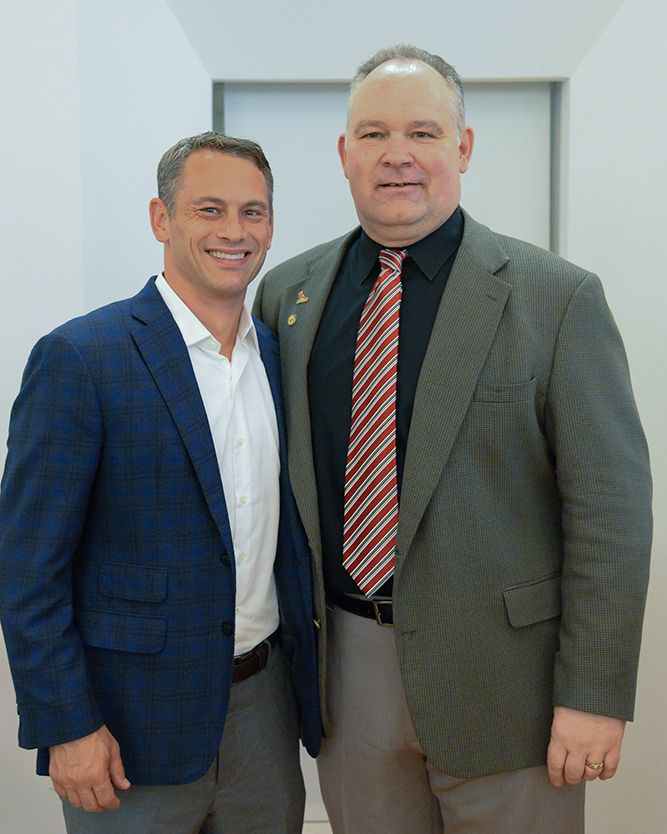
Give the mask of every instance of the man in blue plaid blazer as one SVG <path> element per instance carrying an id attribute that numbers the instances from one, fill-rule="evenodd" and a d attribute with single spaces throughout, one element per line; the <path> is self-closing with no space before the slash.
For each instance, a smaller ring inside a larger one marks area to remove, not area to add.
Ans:
<path id="1" fill-rule="evenodd" d="M 272 237 L 272 175 L 261 150 L 256 144 L 209 133 L 180 142 L 164 156 L 158 174 L 159 197 L 150 204 L 154 235 L 165 245 L 165 272 L 135 296 L 69 322 L 42 339 L 32 352 L 12 415 L 0 508 L 0 612 L 17 695 L 21 747 L 38 748 L 38 773 L 50 773 L 64 806 L 68 832 L 202 832 L 301 831 L 304 791 L 298 760 L 298 731 L 312 756 L 319 752 L 320 732 L 308 551 L 287 478 L 277 339 L 264 325 L 251 321 L 244 306 L 245 289 L 261 268 Z"/>

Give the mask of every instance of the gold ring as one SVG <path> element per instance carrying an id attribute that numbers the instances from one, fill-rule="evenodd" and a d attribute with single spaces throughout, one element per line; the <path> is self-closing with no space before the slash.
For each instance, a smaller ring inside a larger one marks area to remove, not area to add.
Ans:
<path id="1" fill-rule="evenodd" d="M 595 763 L 587 761 L 585 763 L 586 767 L 587 767 L 593 770 L 598 770 L 603 768 L 605 762 Z"/>

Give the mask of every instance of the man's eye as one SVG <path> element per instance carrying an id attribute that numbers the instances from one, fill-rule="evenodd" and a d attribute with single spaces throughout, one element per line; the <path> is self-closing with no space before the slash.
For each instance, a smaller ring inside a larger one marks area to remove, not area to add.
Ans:
<path id="1" fill-rule="evenodd" d="M 378 138 L 382 135 L 377 131 L 371 131 L 364 134 L 363 134 L 361 138 L 365 138 L 374 139 Z"/>
<path id="2" fill-rule="evenodd" d="M 416 131 L 413 135 L 417 138 L 431 138 L 432 136 L 433 135 L 425 131 Z"/>

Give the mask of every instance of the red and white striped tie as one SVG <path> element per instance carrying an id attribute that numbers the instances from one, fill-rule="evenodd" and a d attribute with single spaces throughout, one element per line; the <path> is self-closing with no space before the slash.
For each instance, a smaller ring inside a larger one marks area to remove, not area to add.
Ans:
<path id="1" fill-rule="evenodd" d="M 355 350 L 350 437 L 346 462 L 343 548 L 343 565 L 365 595 L 372 595 L 393 573 L 398 513 L 396 458 L 396 395 L 399 325 L 401 294 L 401 269 L 407 250 L 382 249 L 379 255 L 382 268 L 362 311 Z"/>

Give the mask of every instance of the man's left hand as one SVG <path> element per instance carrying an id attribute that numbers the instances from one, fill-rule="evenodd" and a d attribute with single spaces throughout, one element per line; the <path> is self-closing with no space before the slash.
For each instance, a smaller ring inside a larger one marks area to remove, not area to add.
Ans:
<path id="1" fill-rule="evenodd" d="M 565 782 L 573 786 L 582 780 L 591 781 L 597 778 L 604 780 L 611 778 L 616 772 L 620 758 L 621 746 L 625 725 L 625 720 L 598 715 L 560 706 L 555 706 L 547 762 L 549 777 L 554 786 L 560 787 Z M 602 764 L 602 768 L 591 768 L 588 764 Z"/>

